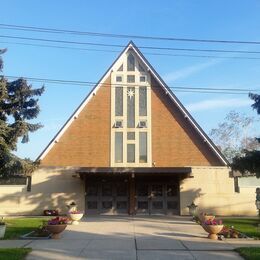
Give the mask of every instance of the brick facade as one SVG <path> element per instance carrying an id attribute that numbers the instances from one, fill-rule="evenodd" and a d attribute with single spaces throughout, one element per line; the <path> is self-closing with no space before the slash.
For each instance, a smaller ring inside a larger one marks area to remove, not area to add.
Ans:
<path id="1" fill-rule="evenodd" d="M 110 100 L 110 87 L 106 84 L 110 84 L 110 76 L 106 81 L 104 86 L 99 89 L 79 115 L 68 128 L 57 143 L 56 143 L 42 161 L 42 165 L 49 166 L 73 166 L 78 167 L 82 166 L 93 167 L 110 167 L 110 125 L 111 111 Z M 206 166 L 222 166 L 220 161 L 191 125 L 187 119 L 185 119 L 176 106 L 165 93 L 162 88 L 157 87 L 159 85 L 152 77 L 152 92 L 151 96 L 152 118 L 152 159 L 156 167 Z"/>
<path id="2" fill-rule="evenodd" d="M 219 166 L 223 165 L 217 157 L 194 129 L 189 122 L 183 115 L 162 88 L 158 87 L 159 83 L 152 77 L 152 96 L 151 94 L 152 104 L 152 159 L 156 167 L 170 167 L 193 166 Z"/>
<path id="3" fill-rule="evenodd" d="M 41 162 L 41 165 L 46 166 L 71 166 L 80 167 L 84 166 L 93 167 L 109 167 L 110 165 L 110 110 L 110 87 L 106 84 L 110 84 L 110 76 L 87 104 L 76 119 L 73 122 L 64 133 L 59 140 L 48 153 Z"/>

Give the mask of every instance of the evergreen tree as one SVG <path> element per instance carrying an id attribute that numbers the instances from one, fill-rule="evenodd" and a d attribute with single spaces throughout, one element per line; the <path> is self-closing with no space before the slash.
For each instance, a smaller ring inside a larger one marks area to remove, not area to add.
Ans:
<path id="1" fill-rule="evenodd" d="M 243 174 L 249 173 L 256 174 L 257 178 L 260 178 L 260 150 L 258 149 L 259 150 L 247 151 L 249 150 L 244 150 L 244 156 L 237 156 L 233 159 L 232 168 L 234 170 L 239 171 Z M 260 114 L 260 95 L 250 93 L 249 96 L 253 101 L 254 99 L 254 104 L 251 106 L 258 112 L 256 113 Z M 256 138 L 259 143 L 260 143 L 260 138 Z"/>
<path id="2" fill-rule="evenodd" d="M 29 140 L 28 134 L 37 130 L 43 126 L 38 123 L 34 124 L 27 121 L 36 118 L 40 111 L 40 110 L 36 96 L 40 96 L 44 91 L 44 87 L 33 89 L 31 85 L 29 85 L 25 79 L 21 78 L 14 81 L 10 82 L 2 76 L 0 76 L 0 177 L 6 177 L 30 174 L 37 166 L 39 162 L 34 162 L 29 159 L 22 159 L 11 153 L 16 150 L 19 138 L 22 138 L 22 142 L 28 142 Z M 3 65 L 2 59 L 0 59 L 0 69 L 2 69 Z M 5 50 L 0 51 L 1 55 Z"/>

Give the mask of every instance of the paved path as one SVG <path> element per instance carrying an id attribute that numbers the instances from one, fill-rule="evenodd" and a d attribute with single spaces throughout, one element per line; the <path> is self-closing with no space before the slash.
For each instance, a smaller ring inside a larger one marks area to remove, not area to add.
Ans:
<path id="1" fill-rule="evenodd" d="M 253 240 L 236 240 L 214 241 L 205 238 L 206 234 L 200 226 L 190 221 L 189 218 L 181 217 L 152 217 L 89 217 L 81 222 L 78 226 L 71 225 L 64 231 L 60 240 L 46 240 L 30 241 L 26 240 L 0 241 L 0 247 L 29 247 L 34 248 L 32 252 L 27 258 L 28 260 L 63 259 L 93 259 L 144 260 L 151 260 L 156 259 L 160 260 L 169 259 L 204 259 L 202 260 L 221 259 L 242 259 L 232 249 L 242 246 L 260 246 L 260 242 Z"/>

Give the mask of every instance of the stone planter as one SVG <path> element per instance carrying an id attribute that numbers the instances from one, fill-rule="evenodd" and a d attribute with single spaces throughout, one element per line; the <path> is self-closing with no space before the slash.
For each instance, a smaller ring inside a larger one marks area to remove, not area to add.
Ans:
<path id="1" fill-rule="evenodd" d="M 59 224 L 57 225 L 46 225 L 46 229 L 51 233 L 52 233 L 52 238 L 55 239 L 59 239 L 60 237 L 60 233 L 64 231 L 67 226 L 67 224 Z"/>
<path id="2" fill-rule="evenodd" d="M 4 238 L 6 229 L 6 225 L 0 225 L 0 238 Z"/>
<path id="3" fill-rule="evenodd" d="M 220 233 L 224 226 L 225 225 L 208 225 L 202 224 L 203 229 L 207 232 L 209 233 L 208 238 L 210 239 L 217 240 L 218 238 L 217 234 Z"/>
<path id="4" fill-rule="evenodd" d="M 68 213 L 68 217 L 72 220 L 72 225 L 77 225 L 80 223 L 77 221 L 81 220 L 82 216 L 83 218 L 83 213 Z"/>

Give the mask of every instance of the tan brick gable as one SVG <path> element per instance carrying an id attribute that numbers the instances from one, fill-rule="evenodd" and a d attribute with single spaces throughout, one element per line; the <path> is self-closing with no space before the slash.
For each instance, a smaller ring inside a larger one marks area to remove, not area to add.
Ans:
<path id="1" fill-rule="evenodd" d="M 42 165 L 48 166 L 101 167 L 110 167 L 111 150 L 114 150 L 111 146 L 111 73 L 118 71 L 123 59 L 129 50 L 134 51 L 136 56 L 151 76 L 151 123 L 148 124 L 148 128 L 151 127 L 151 133 L 152 139 L 148 147 L 149 153 L 151 150 L 151 158 L 149 166 L 154 162 L 153 166 L 162 167 L 197 166 L 222 166 L 228 163 L 225 158 L 199 126 L 161 78 L 134 44 L 130 42 L 116 60 L 110 67 L 100 81 L 96 88 L 92 90 L 90 96 L 80 106 L 73 115 L 76 119 L 71 118 L 53 140 L 46 148 L 39 157 L 41 160 Z M 133 166 L 140 166 L 136 164 Z"/>
<path id="2" fill-rule="evenodd" d="M 206 166 L 210 165 L 215 166 L 223 164 L 215 154 L 203 140 L 203 139 L 189 122 L 179 110 L 166 93 L 159 85 L 159 84 L 153 77 L 152 84 L 152 96 L 151 94 L 152 104 L 152 161 L 155 162 L 155 166 L 160 167 L 198 166 Z"/>
<path id="3" fill-rule="evenodd" d="M 93 97 L 90 100 L 80 113 L 79 115 L 66 130 L 59 140 L 54 145 L 40 163 L 45 166 L 68 166 L 109 167 L 110 165 L 110 90 L 111 90 L 108 84 L 110 84 L 110 76 L 108 78 Z"/>

